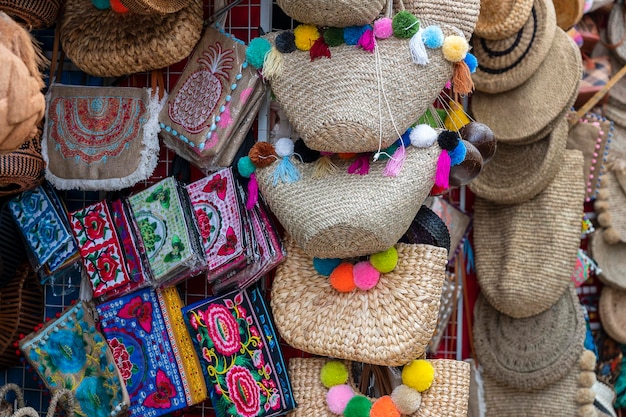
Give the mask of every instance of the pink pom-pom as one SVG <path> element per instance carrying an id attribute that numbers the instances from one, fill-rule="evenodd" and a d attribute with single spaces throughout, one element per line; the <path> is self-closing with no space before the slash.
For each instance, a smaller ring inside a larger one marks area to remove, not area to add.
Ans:
<path id="1" fill-rule="evenodd" d="M 248 185 L 248 198 L 246 202 L 246 209 L 251 210 L 254 208 L 258 201 L 258 185 L 255 174 L 252 172 Z"/>
<path id="2" fill-rule="evenodd" d="M 376 286 L 380 278 L 380 272 L 373 267 L 369 261 L 363 261 L 355 264 L 353 268 L 353 272 L 354 282 L 356 286 L 360 289 L 365 291 L 370 289 Z"/>
<path id="3" fill-rule="evenodd" d="M 373 32 L 373 30 L 369 29 L 367 29 L 359 39 L 357 43 L 358 46 L 369 52 L 373 52 L 375 48 L 376 44 L 375 38 Z"/>
<path id="4" fill-rule="evenodd" d="M 383 17 L 383 18 L 376 20 L 373 25 L 374 36 L 379 39 L 387 39 L 393 35 L 392 19 L 387 17 Z"/>
<path id="5" fill-rule="evenodd" d="M 355 395 L 351 387 L 345 383 L 341 385 L 337 385 L 330 388 L 327 393 L 327 403 L 328 407 L 332 413 L 340 415 L 343 414 L 347 404 Z"/>

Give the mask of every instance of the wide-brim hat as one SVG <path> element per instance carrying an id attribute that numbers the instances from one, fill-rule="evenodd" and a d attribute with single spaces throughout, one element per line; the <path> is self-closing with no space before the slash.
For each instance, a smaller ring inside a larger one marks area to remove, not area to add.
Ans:
<path id="1" fill-rule="evenodd" d="M 568 122 L 564 117 L 558 123 L 550 134 L 542 140 L 528 145 L 513 145 L 498 142 L 496 153 L 489 163 L 484 165 L 482 171 L 469 185 L 473 193 L 482 198 L 501 204 L 519 204 L 531 199 L 543 191 L 556 176 L 565 154 L 568 135 Z"/>
<path id="2" fill-rule="evenodd" d="M 533 4 L 533 0 L 507 0 L 503 1 L 497 0 L 482 0 L 481 4 L 479 17 L 474 31 L 477 36 L 487 39 L 497 40 L 506 38 L 518 32 L 524 25 L 530 15 Z"/>
<path id="3" fill-rule="evenodd" d="M 616 47 L 612 48 L 612 52 L 622 63 L 626 63 L 626 43 L 623 41 L 626 35 L 625 30 L 624 3 L 620 1 L 615 1 L 610 12 L 606 29 L 607 41 Z"/>
<path id="4" fill-rule="evenodd" d="M 563 30 L 567 31 L 580 21 L 584 13 L 585 4 L 585 0 L 552 0 L 556 11 L 557 25 Z"/>
<path id="5" fill-rule="evenodd" d="M 346 292 L 339 292 L 331 285 L 329 277 L 319 274 L 314 267 L 313 258 L 304 253 L 291 238 L 286 243 L 287 258 L 277 269 L 271 292 L 271 306 L 276 328 L 286 343 L 307 353 L 385 366 L 399 366 L 423 355 L 436 327 L 447 261 L 447 249 L 421 244 L 412 245 L 401 243 L 395 245 L 398 255 L 397 265 L 391 272 L 381 273 L 379 281 L 373 288 L 366 290 L 356 289 Z"/>
<path id="6" fill-rule="evenodd" d="M 606 284 L 626 290 L 626 242 L 620 242 L 609 244 L 604 240 L 602 228 L 597 228 L 590 238 L 590 247 L 591 255 L 598 265 L 601 271 L 598 275 L 601 281 Z"/>
<path id="7" fill-rule="evenodd" d="M 603 328 L 610 337 L 616 341 L 623 344 L 626 343 L 626 290 L 607 285 L 602 288 L 598 306 L 600 318 Z"/>
<path id="8" fill-rule="evenodd" d="M 557 176 L 543 192 L 527 202 L 513 205 L 501 205 L 477 197 L 474 206 L 474 235 L 476 274 L 483 295 L 498 310 L 512 317 L 519 318 L 528 317 L 544 312 L 556 303 L 568 286 L 576 262 L 580 240 L 581 216 L 584 198 L 584 188 L 582 180 L 582 154 L 578 151 L 567 151 Z"/>
<path id="9" fill-rule="evenodd" d="M 568 289 L 552 307 L 540 314 L 527 318 L 515 319 L 496 310 L 483 296 L 479 297 L 474 309 L 474 318 L 473 335 L 476 354 L 485 374 L 515 389 L 527 391 L 544 388 L 556 382 L 565 376 L 578 360 L 583 350 L 586 331 L 585 318 L 572 283 Z"/>
<path id="10" fill-rule="evenodd" d="M 578 93 L 578 86 L 582 77 L 582 63 L 579 49 L 570 37 L 561 29 L 557 27 L 554 40 L 546 57 L 536 71 L 526 82 L 515 88 L 504 93 L 492 94 L 477 91 L 472 98 L 471 109 L 476 120 L 486 124 L 490 127 L 499 143 L 524 144 L 538 140 L 545 136 L 545 129 L 556 119 L 564 114 L 574 102 Z"/>
<path id="11" fill-rule="evenodd" d="M 498 40 L 490 40 L 475 36 L 472 41 L 473 48 L 472 53 L 478 58 L 478 66 L 476 71 L 472 76 L 476 90 L 493 94 L 508 91 L 524 83 L 532 76 L 542 63 L 551 47 L 556 31 L 556 19 L 554 7 L 551 0 L 535 0 L 528 20 L 519 31 L 508 37 Z"/>
<path id="12" fill-rule="evenodd" d="M 29 29 L 43 29 L 53 26 L 57 19 L 61 3 L 61 0 L 0 0 L 0 10 L 5 12 L 17 21 L 25 26 Z"/>
<path id="13" fill-rule="evenodd" d="M 120 3 L 127 8 L 130 12 L 140 14 L 165 14 L 177 12 L 188 5 L 191 0 L 120 0 Z"/>
<path id="14" fill-rule="evenodd" d="M 191 0 L 188 6 L 175 13 L 143 15 L 134 13 L 119 14 L 110 9 L 100 10 L 94 7 L 90 1 L 76 0 L 67 0 L 59 28 L 62 46 L 68 58 L 81 70 L 91 75 L 102 77 L 115 77 L 145 71 L 160 69 L 180 61 L 189 55 L 200 38 L 203 24 L 203 8 L 201 0 Z"/>

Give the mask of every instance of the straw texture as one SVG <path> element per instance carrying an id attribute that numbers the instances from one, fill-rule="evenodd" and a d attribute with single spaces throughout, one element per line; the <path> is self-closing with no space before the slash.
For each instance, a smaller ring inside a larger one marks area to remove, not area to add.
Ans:
<path id="1" fill-rule="evenodd" d="M 619 45 L 613 49 L 613 53 L 622 63 L 626 63 L 626 42 L 623 41 L 625 36 L 625 28 L 626 18 L 624 14 L 624 3 L 621 1 L 615 1 L 610 12 L 606 32 L 609 44 Z"/>
<path id="2" fill-rule="evenodd" d="M 131 13 L 119 14 L 110 9 L 101 11 L 95 8 L 89 1 L 77 0 L 67 0 L 63 17 L 60 22 L 61 42 L 63 49 L 74 64 L 88 74 L 103 77 L 112 77 L 163 68 L 180 61 L 189 55 L 200 37 L 202 29 L 203 18 L 202 1 L 192 0 L 189 5 L 178 12 L 164 15 L 140 15 Z"/>
<path id="3" fill-rule="evenodd" d="M 317 0 L 277 0 L 277 4 L 286 14 L 299 22 L 321 26 L 338 27 L 359 26 L 372 23 L 383 10 L 387 0 L 343 0 L 339 1 Z"/>
<path id="4" fill-rule="evenodd" d="M 488 375 L 484 374 L 484 384 L 486 408 L 485 417 L 537 417 L 560 416 L 577 416 L 589 414 L 579 414 L 581 406 L 593 403 L 593 392 L 590 387 L 580 386 L 578 379 L 581 373 L 580 366 L 573 366 L 565 377 L 547 387 L 529 392 L 520 391 L 506 385 Z"/>
<path id="5" fill-rule="evenodd" d="M 520 30 L 524 25 L 530 15 L 533 4 L 533 0 L 482 0 L 481 4 L 479 17 L 475 29 L 475 34 L 483 38 L 495 40 L 507 38 Z"/>
<path id="6" fill-rule="evenodd" d="M 516 319 L 501 313 L 488 303 L 484 297 L 480 296 L 474 308 L 474 322 L 473 335 L 476 354 L 485 374 L 515 389 L 526 391 L 545 388 L 563 378 L 572 368 L 582 354 L 586 332 L 585 319 L 574 288 L 571 284 L 555 305 L 544 312 L 528 318 Z"/>
<path id="7" fill-rule="evenodd" d="M 479 197 L 501 204 L 519 204 L 528 201 L 543 191 L 556 176 L 565 154 L 568 134 L 568 122 L 563 117 L 548 137 L 529 145 L 510 145 L 506 143 L 498 143 L 496 153 L 490 162 L 484 165 L 482 171 L 468 186 Z"/>
<path id="8" fill-rule="evenodd" d="M 626 290 L 626 243 L 622 242 L 611 244 L 606 243 L 602 228 L 597 228 L 591 237 L 590 243 L 591 255 L 598 265 L 602 272 L 598 276 L 603 283 Z"/>
<path id="9" fill-rule="evenodd" d="M 43 182 L 45 165 L 42 157 L 41 148 L 41 130 L 37 135 L 24 143 L 15 151 L 0 156 L 0 197 L 16 194 L 34 188 Z"/>
<path id="10" fill-rule="evenodd" d="M 17 407 L 21 408 L 25 406 L 22 388 L 16 384 L 12 383 L 8 383 L 0 388 L 0 417 L 10 417 L 13 412 L 13 404 L 7 401 L 6 402 L 6 397 L 9 392 L 14 392 L 15 398 L 16 403 L 17 401 Z"/>
<path id="11" fill-rule="evenodd" d="M 553 121 L 564 113 L 564 108 L 569 107 L 575 100 L 582 75 L 582 63 L 579 50 L 571 38 L 561 29 L 557 27 L 554 40 L 546 57 L 533 75 L 522 85 L 504 93 L 492 94 L 477 91 L 472 98 L 472 111 L 476 120 L 488 125 L 500 143 L 525 144 L 541 139 L 540 133 Z"/>
<path id="12" fill-rule="evenodd" d="M 435 372 L 435 378 L 433 384 L 427 391 L 423 392 L 421 398 L 422 402 L 419 410 L 407 417 L 465 417 L 467 414 L 470 378 L 470 367 L 468 363 L 459 361 L 440 359 L 442 360 L 430 360 Z M 299 406 L 287 416 L 290 417 L 332 417 L 337 416 L 326 407 L 326 397 L 328 390 L 321 384 L 320 373 L 323 366 L 329 359 L 323 358 L 291 358 L 289 364 L 289 374 L 294 394 L 294 399 Z M 359 392 L 350 376 L 349 383 L 355 392 Z M 346 361 L 346 366 L 351 370 L 351 363 Z"/>
<path id="13" fill-rule="evenodd" d="M 347 174 L 347 169 L 353 161 L 340 159 L 335 162 L 337 169 L 332 173 L 321 178 L 315 178 L 315 163 L 303 164 L 292 157 L 292 161 L 302 176 L 297 182 L 273 184 L 273 173 L 279 161 L 266 168 L 257 169 L 256 174 L 260 191 L 276 217 L 303 250 L 310 256 L 325 258 L 360 256 L 383 251 L 394 245 L 407 230 L 434 184 L 437 160 L 441 149 L 435 144 L 429 148 L 407 148 L 407 157 L 401 172 L 397 177 L 382 176 L 387 161 L 371 162 L 369 175 Z"/>
<path id="14" fill-rule="evenodd" d="M 619 242 L 626 242 L 626 192 L 623 187 L 626 187 L 626 179 L 624 174 L 610 168 L 605 174 L 602 179 L 598 196 L 594 204 L 595 209 L 598 214 L 598 222 L 605 230 L 604 237 L 607 243 L 613 244 Z M 620 183 L 620 178 L 623 180 L 624 184 Z M 625 161 L 619 162 L 624 164 Z"/>
<path id="15" fill-rule="evenodd" d="M 412 62 L 408 39 L 389 38 L 377 42 L 377 52 L 369 53 L 352 45 L 331 46 L 331 59 L 322 58 L 311 61 L 309 51 L 296 51 L 283 55 L 283 71 L 270 80 L 272 90 L 292 125 L 309 148 L 329 152 L 369 152 L 388 147 L 416 121 L 433 102 L 452 75 L 453 65 L 444 59 L 441 48 L 427 51 L 430 61 L 428 65 L 417 65 Z M 267 34 L 268 40 L 273 41 L 277 33 Z M 453 35 L 457 33 L 443 27 L 444 33 Z M 380 81 L 384 89 L 380 89 Z"/>
<path id="16" fill-rule="evenodd" d="M 580 21 L 583 15 L 585 4 L 585 0 L 552 0 L 556 11 L 557 21 L 557 25 L 562 29 L 566 31 Z"/>
<path id="17" fill-rule="evenodd" d="M 447 258 L 446 249 L 425 245 L 409 245 L 400 243 L 396 245 L 399 259 L 396 268 L 390 273 L 382 274 L 376 287 L 367 291 L 356 290 L 346 293 L 340 293 L 331 286 L 328 278 L 318 274 L 313 267 L 312 258 L 308 256 L 291 239 L 285 244 L 288 255 L 286 261 L 278 267 L 272 288 L 271 305 L 276 327 L 282 337 L 289 345 L 309 353 L 386 366 L 399 366 L 423 355 L 435 329 L 438 314 Z"/>
<path id="18" fill-rule="evenodd" d="M 121 4 L 128 8 L 130 12 L 140 14 L 165 14 L 177 12 L 183 8 L 189 5 L 191 0 L 120 0 Z"/>
<path id="19" fill-rule="evenodd" d="M 17 21 L 23 24 L 29 29 L 41 29 L 53 26 L 57 18 L 60 7 L 61 0 L 0 0 L 0 9 L 11 16 Z"/>
<path id="20" fill-rule="evenodd" d="M 480 7 L 480 0 L 394 0 L 394 11 L 406 10 L 428 23 L 440 23 L 454 27 L 462 31 L 468 41 L 472 34 L 479 19 Z"/>
<path id="21" fill-rule="evenodd" d="M 610 337 L 619 343 L 626 343 L 626 290 L 621 289 L 608 285 L 603 287 L 599 301 L 599 311 L 601 323 L 603 328 Z"/>
<path id="22" fill-rule="evenodd" d="M 478 68 L 472 76 L 476 90 L 493 94 L 508 91 L 519 86 L 528 80 L 541 65 L 551 47 L 556 31 L 556 17 L 554 7 L 551 0 L 535 0 L 529 18 L 519 31 L 508 37 L 498 40 L 490 40 L 475 36 L 472 40 L 473 49 L 472 53 L 478 58 Z"/>
<path id="23" fill-rule="evenodd" d="M 474 207 L 474 240 L 477 277 L 482 293 L 495 308 L 503 313 L 516 318 L 530 317 L 548 309 L 560 298 L 570 282 L 570 276 L 576 262 L 580 238 L 580 225 L 583 208 L 584 192 L 581 180 L 582 174 L 582 155 L 577 151 L 568 151 L 559 172 L 553 181 L 542 193 L 525 203 L 514 205 L 498 205 L 477 197 Z"/>

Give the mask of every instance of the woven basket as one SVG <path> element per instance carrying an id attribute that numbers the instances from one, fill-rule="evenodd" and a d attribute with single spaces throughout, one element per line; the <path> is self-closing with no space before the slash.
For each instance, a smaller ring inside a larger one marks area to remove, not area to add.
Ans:
<path id="1" fill-rule="evenodd" d="M 474 31 L 479 17 L 481 1 L 477 0 L 394 0 L 394 11 L 406 10 L 417 16 L 426 20 L 445 24 L 460 29 L 468 40 Z"/>
<path id="2" fill-rule="evenodd" d="M 0 292 L 0 368 L 10 367 L 19 363 L 19 358 L 16 354 L 13 345 L 20 333 L 29 334 L 35 326 L 42 322 L 44 310 L 43 292 L 35 272 L 25 263 L 15 278 L 6 285 Z"/>
<path id="3" fill-rule="evenodd" d="M 407 158 L 398 177 L 383 176 L 383 171 L 387 162 L 380 160 L 371 164 L 369 174 L 363 175 L 346 173 L 353 160 L 336 160 L 336 171 L 321 178 L 315 178 L 315 163 L 304 164 L 292 158 L 294 164 L 302 175 L 298 182 L 273 184 L 273 173 L 278 161 L 268 167 L 257 169 L 256 174 L 260 191 L 281 224 L 308 255 L 323 258 L 343 258 L 365 255 L 386 250 L 395 244 L 407 230 L 433 185 L 437 161 L 441 149 L 435 143 L 430 149 L 407 148 Z"/>
<path id="4" fill-rule="evenodd" d="M 0 197 L 12 195 L 34 188 L 41 184 L 44 178 L 45 166 L 41 152 L 41 129 L 36 136 L 28 140 L 15 151 L 0 156 Z"/>
<path id="5" fill-rule="evenodd" d="M 119 14 L 110 9 L 101 11 L 92 6 L 91 1 L 75 0 L 67 0 L 65 10 L 60 24 L 61 44 L 69 59 L 84 72 L 98 77 L 112 77 L 163 68 L 180 61 L 189 55 L 200 37 L 202 31 L 203 17 L 202 1 L 192 0 L 188 6 L 175 13 L 165 14 L 141 15 L 129 13 Z"/>
<path id="6" fill-rule="evenodd" d="M 387 0 L 371 0 L 367 1 L 359 0 L 343 0 L 339 1 L 317 0 L 277 0 L 277 4 L 286 14 L 299 22 L 321 26 L 339 27 L 358 26 L 371 23 L 383 10 Z"/>
<path id="7" fill-rule="evenodd" d="M 429 360 L 435 371 L 435 378 L 431 387 L 422 393 L 421 400 L 421 405 L 418 411 L 408 417 L 465 417 L 467 413 L 470 384 L 470 365 L 465 362 L 450 360 Z M 289 374 L 294 394 L 294 399 L 298 405 L 297 409 L 290 413 L 288 417 L 336 417 L 326 406 L 326 397 L 328 390 L 321 382 L 320 371 L 328 359 L 324 358 L 292 358 L 289 363 Z M 351 377 L 349 383 L 355 392 L 359 392 Z M 346 366 L 351 370 L 351 363 L 346 361 Z"/>
<path id="8" fill-rule="evenodd" d="M 0 417 L 11 417 L 13 413 L 13 404 L 6 400 L 7 394 L 12 391 L 14 392 L 18 408 L 24 407 L 25 405 L 22 389 L 17 385 L 13 383 L 8 383 L 0 388 Z"/>
<path id="9" fill-rule="evenodd" d="M 50 401 L 46 417 L 54 417 L 58 402 L 62 401 L 66 410 L 74 410 L 74 405 L 75 397 L 73 392 L 67 389 L 60 389 L 55 391 Z M 31 407 L 22 407 L 17 410 L 11 417 L 41 417 L 38 411 Z"/>
<path id="10" fill-rule="evenodd" d="M 393 272 L 382 274 L 376 287 L 367 291 L 356 290 L 346 293 L 340 293 L 331 286 L 328 278 L 318 274 L 313 266 L 312 260 L 290 239 L 286 244 L 288 256 L 285 262 L 278 267 L 272 289 L 271 302 L 276 328 L 288 344 L 309 353 L 386 366 L 399 366 L 423 355 L 435 329 L 438 314 L 447 258 L 446 249 L 425 245 L 396 244 L 399 260 Z"/>
<path id="11" fill-rule="evenodd" d="M 174 13 L 189 5 L 191 0 L 120 0 L 120 3 L 124 6 L 129 9 L 130 12 L 140 14 L 165 14 Z"/>
<path id="12" fill-rule="evenodd" d="M 24 24 L 30 30 L 47 28 L 53 26 L 57 19 L 61 3 L 61 0 L 0 0 L 0 10 L 5 12 L 18 22 Z"/>

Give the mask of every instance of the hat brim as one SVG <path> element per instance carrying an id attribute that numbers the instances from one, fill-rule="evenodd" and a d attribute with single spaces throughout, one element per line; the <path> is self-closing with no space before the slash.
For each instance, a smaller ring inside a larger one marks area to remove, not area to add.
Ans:
<path id="1" fill-rule="evenodd" d="M 482 0 L 479 17 L 474 31 L 475 35 L 487 39 L 497 40 L 511 36 L 520 30 L 524 25 L 530 15 L 533 4 L 533 0 Z"/>
<path id="2" fill-rule="evenodd" d="M 608 285 L 603 287 L 599 301 L 599 313 L 602 326 L 608 335 L 618 343 L 626 343 L 626 326 L 624 320 L 626 317 L 626 290 L 621 289 Z"/>

